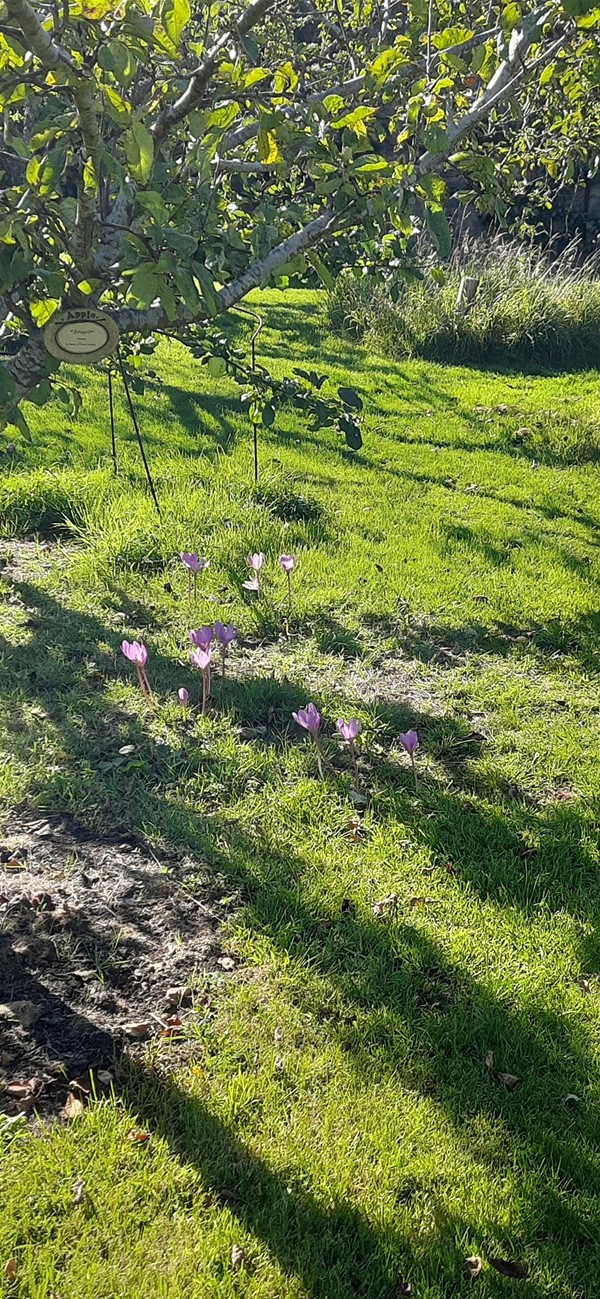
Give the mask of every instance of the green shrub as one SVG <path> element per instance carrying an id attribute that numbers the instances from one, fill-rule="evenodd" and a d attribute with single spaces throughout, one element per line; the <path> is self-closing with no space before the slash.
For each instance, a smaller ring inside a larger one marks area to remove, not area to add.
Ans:
<path id="1" fill-rule="evenodd" d="M 531 362 L 554 369 L 597 367 L 600 350 L 600 281 L 594 261 L 577 267 L 572 247 L 552 262 L 538 250 L 495 239 L 485 246 L 470 244 L 455 253 L 441 281 L 428 271 L 421 280 L 400 283 L 398 300 L 394 303 L 382 283 L 350 275 L 341 276 L 327 297 L 331 327 L 359 337 L 389 355 L 416 357 L 444 362 Z M 474 275 L 480 280 L 475 299 L 463 314 L 456 308 L 461 276 Z"/>

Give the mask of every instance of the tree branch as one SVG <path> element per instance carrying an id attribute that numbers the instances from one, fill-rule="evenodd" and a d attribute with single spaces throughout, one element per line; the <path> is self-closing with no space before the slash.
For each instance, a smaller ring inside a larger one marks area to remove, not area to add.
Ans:
<path id="1" fill-rule="evenodd" d="M 154 128 L 155 144 L 160 144 L 170 130 L 185 118 L 200 101 L 210 81 L 218 58 L 231 35 L 227 30 L 218 37 L 191 78 L 185 90 L 174 104 L 167 106 L 160 114 Z M 252 0 L 243 13 L 234 30 L 234 34 L 245 35 L 250 31 L 269 9 L 274 7 L 276 0 Z"/>
<path id="2" fill-rule="evenodd" d="M 425 152 L 417 163 L 420 175 L 432 171 L 453 152 L 457 144 L 481 122 L 487 118 L 489 114 L 527 74 L 542 63 L 546 63 L 564 44 L 567 33 L 563 33 L 560 38 L 544 51 L 543 55 L 528 66 L 525 61 L 525 56 L 538 37 L 541 28 L 553 12 L 546 6 L 527 15 L 520 30 L 511 41 L 509 55 L 498 68 L 488 84 L 469 109 L 448 132 L 448 141 L 443 151 L 434 153 Z"/>
<path id="3" fill-rule="evenodd" d="M 91 83 L 88 76 L 62 46 L 54 42 L 49 32 L 43 27 L 37 14 L 27 0 L 5 0 L 8 15 L 19 27 L 27 47 L 49 71 L 54 71 L 61 67 L 65 67 L 68 87 L 72 90 L 78 113 L 80 126 L 85 146 L 98 175 L 103 144 L 98 125 Z"/>
<path id="4" fill-rule="evenodd" d="M 228 310 L 246 296 L 253 289 L 261 286 L 275 272 L 289 260 L 330 235 L 338 227 L 341 215 L 328 208 L 319 216 L 281 242 L 264 257 L 255 261 L 235 280 L 225 286 L 218 294 L 219 314 Z M 165 330 L 179 324 L 200 322 L 209 318 L 206 312 L 192 313 L 182 302 L 178 307 L 175 321 L 169 322 L 163 307 L 159 304 L 143 309 L 126 308 L 110 313 L 123 334 L 140 333 L 146 335 L 155 331 Z"/>

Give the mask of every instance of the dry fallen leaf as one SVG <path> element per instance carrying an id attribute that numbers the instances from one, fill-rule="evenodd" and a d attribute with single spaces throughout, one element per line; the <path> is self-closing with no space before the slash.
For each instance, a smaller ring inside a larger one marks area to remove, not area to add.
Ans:
<path id="1" fill-rule="evenodd" d="M 493 1050 L 488 1050 L 485 1057 L 485 1066 L 491 1071 L 494 1067 L 494 1054 Z"/>
<path id="2" fill-rule="evenodd" d="M 98 1071 L 97 1076 L 98 1081 L 103 1085 L 110 1085 L 113 1080 L 113 1074 L 108 1070 L 102 1069 Z"/>
<path id="3" fill-rule="evenodd" d="M 83 1180 L 75 1181 L 72 1187 L 72 1199 L 71 1201 L 73 1206 L 78 1206 L 84 1203 L 86 1197 L 85 1184 Z"/>
<path id="4" fill-rule="evenodd" d="M 151 1025 L 147 1022 L 141 1022 L 139 1023 L 132 1023 L 124 1026 L 124 1032 L 130 1037 L 136 1040 L 142 1040 L 150 1035 Z"/>
<path id="5" fill-rule="evenodd" d="M 465 1266 L 469 1276 L 474 1279 L 481 1273 L 482 1267 L 482 1259 L 478 1256 L 470 1256 L 465 1259 Z"/>
<path id="6" fill-rule="evenodd" d="M 71 1092 L 69 1092 L 64 1106 L 62 1112 L 63 1117 L 69 1121 L 79 1118 L 84 1112 L 84 1106 L 82 1101 Z"/>
<path id="7" fill-rule="evenodd" d="M 488 1261 L 491 1267 L 503 1275 L 516 1279 L 525 1279 L 528 1275 L 528 1269 L 526 1265 L 517 1262 L 499 1259 L 489 1258 Z"/>
<path id="8" fill-rule="evenodd" d="M 150 1134 L 138 1128 L 132 1128 L 128 1134 L 127 1139 L 133 1143 L 138 1144 L 146 1144 L 150 1139 Z"/>
<path id="9" fill-rule="evenodd" d="M 520 1080 L 517 1076 L 508 1073 L 498 1072 L 494 1076 L 506 1086 L 507 1090 L 512 1091 L 518 1087 Z"/>
<path id="10" fill-rule="evenodd" d="M 577 1095 L 573 1093 L 568 1093 L 563 1099 L 563 1103 L 576 1103 L 580 1102 L 581 1098 Z"/>
<path id="11" fill-rule="evenodd" d="M 232 957 L 228 956 L 224 956 L 217 959 L 217 964 L 223 969 L 227 971 L 232 971 L 235 967 L 235 961 Z"/>
<path id="12" fill-rule="evenodd" d="M 18 1264 L 17 1259 L 13 1258 L 6 1263 L 4 1271 L 5 1278 L 9 1280 L 15 1277 L 18 1268 Z"/>
<path id="13" fill-rule="evenodd" d="M 590 983 L 588 979 L 583 977 L 578 980 L 578 985 L 582 991 L 587 994 L 591 994 L 591 988 Z"/>
<path id="14" fill-rule="evenodd" d="M 172 1037 L 178 1034 L 181 1030 L 183 1026 L 183 1022 L 178 1014 L 172 1014 L 164 1021 L 163 1036 L 168 1037 Z"/>
<path id="15" fill-rule="evenodd" d="M 397 1292 L 399 1296 L 412 1296 L 412 1286 L 410 1282 L 401 1277 L 400 1276 L 398 1283 Z"/>
<path id="16" fill-rule="evenodd" d="M 240 1270 L 246 1258 L 246 1252 L 243 1247 L 233 1244 L 231 1251 L 231 1266 L 233 1271 L 236 1272 Z"/>

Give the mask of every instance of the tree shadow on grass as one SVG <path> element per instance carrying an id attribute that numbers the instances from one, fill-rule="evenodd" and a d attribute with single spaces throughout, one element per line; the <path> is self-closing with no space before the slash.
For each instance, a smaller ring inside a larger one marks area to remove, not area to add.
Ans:
<path id="1" fill-rule="evenodd" d="M 31 585 L 20 588 L 24 601 L 40 609 L 44 622 L 25 647 L 3 644 L 5 685 L 37 700 L 59 735 L 73 773 L 51 772 L 40 795 L 44 806 L 76 811 L 77 817 L 116 819 L 196 854 L 241 892 L 249 928 L 265 937 L 302 976 L 296 996 L 365 1082 L 391 1077 L 438 1105 L 467 1149 L 478 1116 L 500 1125 L 505 1135 L 504 1155 L 524 1175 L 528 1245 L 540 1273 L 522 1288 L 529 1299 L 547 1295 L 545 1275 L 550 1265 L 571 1285 L 593 1286 L 597 1261 L 590 1246 L 596 1238 L 585 1216 L 586 1197 L 600 1188 L 597 1169 L 584 1143 L 584 1120 L 594 1143 L 600 1134 L 588 1104 L 592 1074 L 591 1052 L 578 1023 L 522 997 L 518 1006 L 490 991 L 488 979 L 451 957 L 432 931 L 425 902 L 422 926 L 407 912 L 380 919 L 360 892 L 342 912 L 341 899 L 315 901 L 314 866 L 309 854 L 278 848 L 260 831 L 250 834 L 222 808 L 228 791 L 221 783 L 217 813 L 177 802 L 178 777 L 205 760 L 200 747 L 191 755 L 182 730 L 180 747 L 155 745 L 146 732 L 144 704 L 135 716 L 115 707 L 84 670 L 90 656 L 108 676 L 114 672 L 119 636 L 92 616 L 69 611 Z M 194 1164 L 207 1184 L 315 1299 L 344 1299 L 353 1293 L 392 1299 L 399 1272 L 413 1274 L 436 1296 L 470 1294 L 470 1282 L 461 1276 L 456 1242 L 471 1234 L 471 1224 L 451 1218 L 414 1266 L 408 1242 L 388 1223 L 377 1226 L 349 1202 L 325 1207 L 293 1168 L 275 1169 L 256 1157 L 231 1129 L 174 1082 L 138 1069 L 124 1078 L 124 1093 L 180 1157 Z M 423 773 L 418 797 L 407 791 L 405 773 L 381 768 L 380 775 L 391 788 L 387 809 L 439 858 L 450 856 L 457 874 L 451 886 L 524 911 L 543 905 L 586 923 L 578 953 L 589 974 L 599 968 L 588 937 L 598 914 L 598 889 L 587 844 L 588 830 L 577 807 L 553 809 L 540 820 L 527 808 L 499 806 L 495 788 L 488 790 L 493 809 L 473 799 L 467 771 L 454 762 L 443 778 Z M 125 792 L 119 772 L 100 774 L 98 762 L 125 741 L 134 745 L 143 765 L 129 774 Z M 11 725 L 18 761 L 26 762 L 36 739 L 36 723 L 18 716 Z M 544 848 L 536 868 L 522 855 L 524 834 L 537 833 Z M 153 680 L 172 689 L 172 663 L 154 654 Z M 295 686 L 268 683 L 267 691 L 288 712 Z M 518 1076 L 522 1086 L 513 1094 L 494 1075 L 496 1068 Z M 569 1182 L 572 1204 L 565 1211 L 556 1169 Z M 501 1222 L 489 1230 L 507 1251 L 512 1245 Z M 582 1097 L 582 1110 L 570 1111 L 563 1098 L 572 1091 Z M 507 1293 L 503 1279 L 489 1277 L 487 1294 Z M 503 1164 L 477 1152 L 482 1164 L 501 1176 Z M 390 727 L 402 718 L 389 714 Z M 494 1068 L 484 1062 L 494 1052 Z"/>

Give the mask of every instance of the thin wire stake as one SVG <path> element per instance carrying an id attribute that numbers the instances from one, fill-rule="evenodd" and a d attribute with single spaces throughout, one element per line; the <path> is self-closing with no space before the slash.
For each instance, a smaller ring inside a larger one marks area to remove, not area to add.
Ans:
<path id="1" fill-rule="evenodd" d="M 119 350 L 117 353 L 118 363 L 132 420 L 144 466 L 147 479 L 155 506 L 159 517 L 161 517 L 161 512 L 154 485 L 144 448 L 140 430 L 134 408 L 125 371 Z"/>
<path id="2" fill-rule="evenodd" d="M 115 425 L 113 395 L 112 374 L 110 367 L 108 370 L 108 388 L 110 416 L 111 434 L 111 443 L 113 466 L 114 474 L 117 475 L 117 457 L 116 444 Z"/>

